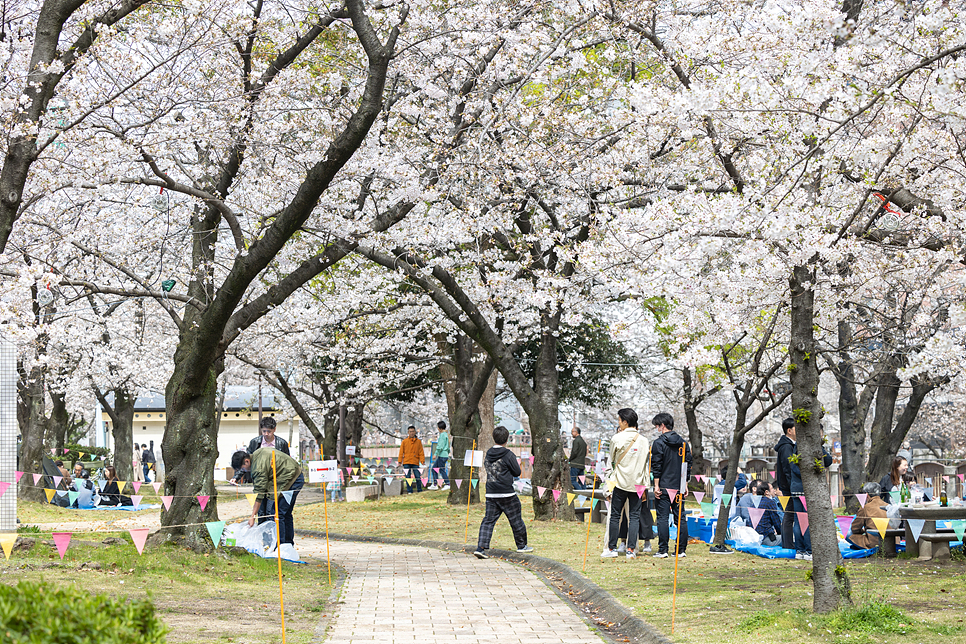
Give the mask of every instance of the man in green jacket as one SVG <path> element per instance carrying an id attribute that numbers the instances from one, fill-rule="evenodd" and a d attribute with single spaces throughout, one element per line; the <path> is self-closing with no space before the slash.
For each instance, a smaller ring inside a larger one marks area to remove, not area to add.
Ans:
<path id="1" fill-rule="evenodd" d="M 272 449 L 260 449 L 249 455 L 243 451 L 236 452 L 232 459 L 232 467 L 239 460 L 239 470 L 249 459 L 253 484 L 253 488 L 256 498 L 248 524 L 251 528 L 257 521 L 274 520 L 275 508 L 275 490 L 277 484 L 279 533 L 278 542 L 281 546 L 288 544 L 294 548 L 294 525 L 293 510 L 299 491 L 304 487 L 304 478 L 298 461 L 278 450 Z M 287 555 L 283 549 L 282 556 Z"/>
<path id="2" fill-rule="evenodd" d="M 435 483 L 427 489 L 434 490 L 439 489 L 446 490 L 450 489 L 448 478 L 447 464 L 450 454 L 450 442 L 445 421 L 439 421 L 437 425 L 439 432 L 439 436 L 436 443 L 435 456 L 431 469 L 430 476 L 435 476 L 435 480 L 442 481 L 443 484 L 441 488 Z"/>

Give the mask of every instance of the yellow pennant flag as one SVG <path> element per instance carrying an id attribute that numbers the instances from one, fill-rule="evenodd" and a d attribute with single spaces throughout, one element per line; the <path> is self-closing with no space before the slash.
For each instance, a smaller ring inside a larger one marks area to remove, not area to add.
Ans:
<path id="1" fill-rule="evenodd" d="M 888 529 L 889 519 L 886 517 L 880 518 L 874 517 L 872 519 L 878 532 L 883 539 L 885 538 L 887 529 Z"/>
<path id="2" fill-rule="evenodd" d="M 85 454 L 84 452 L 78 452 L 79 456 L 79 459 L 84 459 L 82 458 L 86 455 Z"/>
<path id="3" fill-rule="evenodd" d="M 358 474 L 360 472 L 360 468 L 353 468 L 353 474 Z"/>
<path id="4" fill-rule="evenodd" d="M 656 510 L 652 509 L 650 511 L 652 515 L 653 520 L 656 521 Z"/>
<path id="5" fill-rule="evenodd" d="M 568 504 L 573 504 L 576 495 L 572 493 L 567 493 L 567 496 Z"/>
<path id="6" fill-rule="evenodd" d="M 118 494 L 123 493 L 123 491 L 127 482 L 126 481 L 118 480 L 117 485 L 118 483 Z"/>
<path id="7" fill-rule="evenodd" d="M 52 501 L 52 499 L 55 493 L 55 490 L 45 488 L 44 491 L 48 501 L 48 503 Z"/>
<path id="8" fill-rule="evenodd" d="M 256 500 L 257 495 L 253 493 L 250 493 L 245 495 L 251 506 L 254 507 Z"/>
<path id="9" fill-rule="evenodd" d="M 613 481 L 608 481 L 607 484 L 608 491 L 612 491 L 616 486 L 616 481 L 611 480 Z"/>
<path id="10" fill-rule="evenodd" d="M 0 536 L 0 546 L 2 546 L 3 551 L 7 560 L 9 560 L 10 555 L 17 538 L 17 533 L 2 533 Z"/>
<path id="11" fill-rule="evenodd" d="M 790 496 L 778 496 L 779 500 L 781 504 L 783 510 L 787 510 L 787 506 L 791 498 Z"/>

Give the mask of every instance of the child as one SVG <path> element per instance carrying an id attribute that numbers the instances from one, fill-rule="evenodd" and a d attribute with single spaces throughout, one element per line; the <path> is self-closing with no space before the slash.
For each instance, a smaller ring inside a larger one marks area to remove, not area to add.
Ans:
<path id="1" fill-rule="evenodd" d="M 487 474 L 486 493 L 486 512 L 479 531 L 478 546 L 474 554 L 479 559 L 487 559 L 486 551 L 489 547 L 494 526 L 501 514 L 505 514 L 510 524 L 518 552 L 523 553 L 532 552 L 533 548 L 527 545 L 527 532 L 523 521 L 521 504 L 513 488 L 513 478 L 522 475 L 515 454 L 505 447 L 509 438 L 509 432 L 504 426 L 497 426 L 492 433 L 495 446 L 487 451 L 484 462 Z"/>

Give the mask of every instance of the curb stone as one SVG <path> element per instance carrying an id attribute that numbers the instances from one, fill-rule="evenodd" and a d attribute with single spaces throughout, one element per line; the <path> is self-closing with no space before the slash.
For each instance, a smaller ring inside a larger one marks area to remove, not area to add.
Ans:
<path id="1" fill-rule="evenodd" d="M 561 595 L 576 606 L 579 611 L 589 614 L 591 619 L 611 634 L 623 637 L 635 644 L 672 644 L 670 640 L 634 614 L 609 593 L 580 573 L 561 563 L 547 558 L 497 549 L 490 549 L 487 553 L 491 558 L 495 557 L 531 568 L 542 573 L 561 590 Z M 441 541 L 329 533 L 328 540 L 424 547 L 453 552 L 472 554 L 475 547 Z M 314 538 L 326 539 L 325 532 L 297 529 L 295 533 Z"/>

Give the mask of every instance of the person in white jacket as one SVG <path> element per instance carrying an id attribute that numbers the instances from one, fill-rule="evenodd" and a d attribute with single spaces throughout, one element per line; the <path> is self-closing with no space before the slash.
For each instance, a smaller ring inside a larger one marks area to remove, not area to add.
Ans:
<path id="1" fill-rule="evenodd" d="M 602 554 L 602 558 L 614 558 L 618 557 L 617 544 L 622 511 L 626 503 L 628 509 L 628 524 L 626 557 L 630 559 L 635 558 L 638 538 L 641 507 L 641 498 L 638 494 L 638 486 L 647 486 L 649 477 L 648 468 L 649 445 L 647 440 L 637 430 L 638 416 L 632 409 L 625 408 L 618 411 L 619 425 L 619 433 L 611 440 L 610 449 L 611 470 L 607 484 L 611 500 L 607 547 Z"/>

